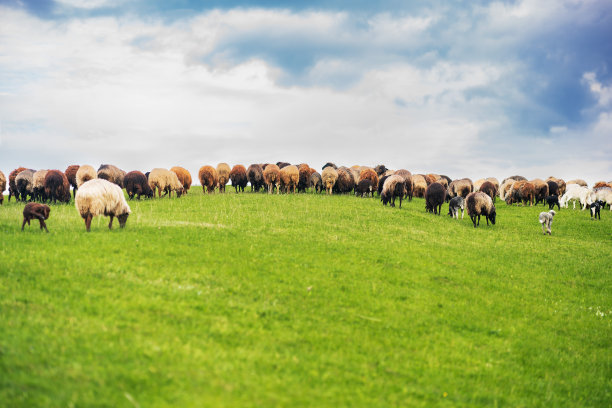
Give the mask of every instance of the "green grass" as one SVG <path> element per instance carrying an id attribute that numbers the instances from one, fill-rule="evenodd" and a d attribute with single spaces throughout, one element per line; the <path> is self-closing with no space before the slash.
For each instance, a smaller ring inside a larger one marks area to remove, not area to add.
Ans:
<path id="1" fill-rule="evenodd" d="M 425 213 L 423 199 L 415 199 L 400 210 L 382 206 L 377 199 L 359 199 L 351 196 L 242 194 L 204 195 L 195 187 L 186 198 L 131 202 L 132 212 L 125 229 L 107 230 L 108 218 L 95 218 L 89 234 L 73 205 L 53 205 L 47 234 L 38 230 L 37 222 L 20 232 L 22 204 L 6 203 L 0 209 L 0 405 L 9 407 L 66 406 L 153 407 L 284 406 L 291 407 L 422 406 L 603 407 L 612 406 L 612 215 L 606 208 L 600 221 L 591 221 L 587 211 L 561 209 L 553 221 L 553 236 L 544 236 L 536 217 L 543 208 L 508 206 L 498 201 L 498 225 L 474 229 L 470 221 Z"/>

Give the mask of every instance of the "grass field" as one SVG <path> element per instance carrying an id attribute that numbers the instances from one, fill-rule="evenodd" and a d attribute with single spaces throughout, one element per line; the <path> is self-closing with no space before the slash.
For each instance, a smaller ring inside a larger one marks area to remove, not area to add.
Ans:
<path id="1" fill-rule="evenodd" d="M 95 219 L 88 234 L 73 204 L 52 206 L 48 235 L 38 230 L 38 222 L 20 232 L 22 204 L 6 203 L 0 209 L 0 406 L 13 407 L 220 407 L 352 407 L 417 406 L 607 407 L 612 406 L 612 213 L 602 210 L 602 221 L 591 221 L 587 211 L 561 209 L 553 221 L 553 236 L 544 236 L 536 217 L 542 209 L 498 204 L 497 226 L 473 228 L 468 216 L 463 221 L 425 213 L 423 199 L 415 199 L 400 210 L 382 206 L 378 199 L 359 199 L 351 196 L 234 194 L 204 196 L 196 186 L 185 198 L 130 202 L 132 213 L 124 230 L 107 231 L 108 218 Z"/>

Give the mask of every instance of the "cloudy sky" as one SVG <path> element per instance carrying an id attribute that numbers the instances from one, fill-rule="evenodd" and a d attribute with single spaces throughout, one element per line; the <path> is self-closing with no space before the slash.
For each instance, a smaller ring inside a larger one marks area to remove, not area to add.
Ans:
<path id="1" fill-rule="evenodd" d="M 0 0 L 0 169 L 6 173 L 18 166 L 64 169 L 68 164 L 115 164 L 128 171 L 181 165 L 193 172 L 206 163 L 305 162 L 317 168 L 329 160 L 344 165 L 360 164 L 447 174 L 453 178 L 494 176 L 501 178 L 517 173 L 530 177 L 584 178 L 588 181 L 612 180 L 612 3 L 607 0 L 443 1 L 312 1 L 66 0 L 50 1 Z"/>

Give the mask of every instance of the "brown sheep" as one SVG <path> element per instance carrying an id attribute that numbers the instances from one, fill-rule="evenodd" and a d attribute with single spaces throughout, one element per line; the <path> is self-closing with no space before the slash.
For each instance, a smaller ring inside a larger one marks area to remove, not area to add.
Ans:
<path id="1" fill-rule="evenodd" d="M 0 173 L 0 205 L 4 204 L 3 203 L 4 197 L 4 193 L 3 193 L 6 188 L 6 178 L 3 172 L 1 170 Z"/>
<path id="2" fill-rule="evenodd" d="M 385 165 L 381 165 L 374 166 L 374 170 L 377 174 L 379 178 L 380 177 L 385 174 L 388 170 Z"/>
<path id="3" fill-rule="evenodd" d="M 479 191 L 480 191 L 488 195 L 492 200 L 495 203 L 497 195 L 497 190 L 494 184 L 489 181 L 485 180 L 481 185 Z"/>
<path id="4" fill-rule="evenodd" d="M 97 177 L 111 182 L 117 185 L 123 189 L 123 180 L 125 176 L 126 172 L 113 165 L 103 164 L 98 168 Z"/>
<path id="5" fill-rule="evenodd" d="M 212 166 L 206 165 L 200 168 L 198 173 L 199 179 L 203 189 L 203 193 L 214 193 L 215 188 L 218 183 L 218 178 L 216 170 Z"/>
<path id="6" fill-rule="evenodd" d="M 442 204 L 446 201 L 446 197 L 447 191 L 441 183 L 435 182 L 427 187 L 425 194 L 426 207 L 426 211 L 431 212 L 438 215 L 441 215 L 441 210 Z"/>
<path id="7" fill-rule="evenodd" d="M 233 167 L 230 172 L 229 177 L 232 183 L 232 186 L 234 186 L 237 194 L 239 191 L 243 192 L 248 182 L 247 176 L 246 169 L 243 165 L 238 164 Z"/>
<path id="8" fill-rule="evenodd" d="M 334 191 L 341 194 L 351 192 L 355 187 L 355 181 L 353 177 L 353 173 L 347 168 L 342 166 L 337 169 L 338 177 L 334 186 Z M 363 180 L 370 180 L 370 183 L 372 183 L 371 179 L 366 178 Z"/>
<path id="9" fill-rule="evenodd" d="M 497 192 L 498 191 L 499 191 L 500 184 L 498 180 L 494 177 L 489 177 L 484 180 L 491 182 L 495 187 Z"/>
<path id="10" fill-rule="evenodd" d="M 16 169 L 9 173 L 9 195 L 8 200 L 10 203 L 11 196 L 15 197 L 17 201 L 19 198 L 15 181 L 17 175 L 27 169 L 24 167 L 20 167 Z"/>
<path id="11" fill-rule="evenodd" d="M 549 190 L 548 183 L 541 179 L 535 179 L 529 182 L 534 185 L 535 191 L 534 197 L 536 206 L 540 201 L 546 206 L 546 199 L 549 195 Z"/>
<path id="12" fill-rule="evenodd" d="M 182 193 L 187 194 L 189 189 L 190 189 L 192 183 L 192 179 L 191 175 L 188 170 L 182 167 L 177 166 L 173 166 L 170 170 L 176 174 L 179 181 L 182 184 L 184 192 Z"/>
<path id="13" fill-rule="evenodd" d="M 162 168 L 156 168 L 151 170 L 148 176 L 148 183 L 153 193 L 154 197 L 156 189 L 158 193 L 158 197 L 162 198 L 162 191 L 164 192 L 164 196 L 172 197 L 172 191 L 176 192 L 177 199 L 183 194 L 184 190 L 182 183 L 180 182 L 175 172 Z"/>
<path id="14" fill-rule="evenodd" d="M 404 178 L 405 187 L 406 195 L 404 198 L 408 197 L 410 202 L 412 200 L 413 194 L 413 188 L 412 175 L 410 171 L 403 169 L 401 169 L 396 171 L 392 174 L 399 175 Z"/>
<path id="15" fill-rule="evenodd" d="M 218 177 L 219 191 L 220 193 L 224 193 L 227 185 L 229 181 L 230 177 L 231 170 L 229 165 L 226 163 L 219 163 L 216 169 Z"/>
<path id="16" fill-rule="evenodd" d="M 26 223 L 30 226 L 30 220 L 37 219 L 39 220 L 41 231 L 43 228 L 48 232 L 49 232 L 45 223 L 45 222 L 49 217 L 50 211 L 50 207 L 44 204 L 30 202 L 24 207 L 23 214 L 23 221 L 21 230 L 24 231 L 24 227 Z"/>
<path id="17" fill-rule="evenodd" d="M 298 166 L 299 178 L 299 179 L 297 187 L 297 191 L 300 192 L 305 192 L 309 185 L 310 174 L 310 167 L 306 164 L 301 164 Z"/>
<path id="18" fill-rule="evenodd" d="M 474 182 L 474 191 L 478 191 L 480 190 L 480 186 L 486 181 L 483 177 L 482 179 L 479 179 Z"/>
<path id="19" fill-rule="evenodd" d="M 322 179 L 320 174 L 319 173 L 315 171 L 310 176 L 309 184 L 311 189 L 311 192 L 316 193 L 320 193 L 323 189 Z"/>
<path id="20" fill-rule="evenodd" d="M 535 188 L 534 184 L 524 180 L 520 180 L 514 182 L 511 189 L 506 198 L 506 203 L 511 204 L 515 202 L 520 202 L 522 201 L 525 205 L 528 201 L 531 207 L 534 203 L 535 193 Z"/>
<path id="21" fill-rule="evenodd" d="M 612 187 L 612 186 L 609 185 L 609 183 L 607 183 L 604 181 L 599 181 L 594 184 L 593 189 L 605 187 Z"/>
<path id="22" fill-rule="evenodd" d="M 508 196 L 512 187 L 512 186 L 516 180 L 508 178 L 502 182 L 502 183 L 499 190 L 499 195 L 500 199 L 505 200 Z"/>
<path id="23" fill-rule="evenodd" d="M 143 194 L 148 198 L 154 198 L 154 193 L 149 184 L 146 175 L 139 171 L 132 171 L 127 173 L 124 179 L 125 188 L 129 198 L 133 199 L 136 194 L 139 201 Z"/>
<path id="24" fill-rule="evenodd" d="M 323 187 L 325 188 L 328 195 L 331 195 L 334 186 L 338 178 L 338 171 L 333 167 L 329 166 L 324 168 L 321 175 L 322 179 Z"/>
<path id="25" fill-rule="evenodd" d="M 297 167 L 293 165 L 289 165 L 280 169 L 280 182 L 281 190 L 286 193 L 289 193 L 290 189 L 295 194 L 299 179 L 299 171 Z"/>
<path id="26" fill-rule="evenodd" d="M 488 224 L 490 220 L 493 225 L 495 225 L 496 219 L 496 210 L 492 200 L 487 194 L 479 191 L 468 194 L 466 201 L 467 212 L 473 222 L 474 228 L 479 227 L 480 218 L 481 214 L 485 216 Z"/>
<path id="27" fill-rule="evenodd" d="M 44 188 L 47 199 L 52 200 L 55 205 L 57 200 L 68 203 L 71 197 L 70 190 L 70 184 L 64 173 L 58 170 L 49 170 L 46 175 L 44 181 Z"/>
<path id="28" fill-rule="evenodd" d="M 423 175 L 419 174 L 415 174 L 417 175 L 412 175 L 413 192 L 413 196 L 422 198 L 425 196 L 425 192 L 427 187 L 427 183 Z"/>
<path id="29" fill-rule="evenodd" d="M 75 196 L 78 188 L 76 180 L 76 174 L 80 166 L 78 165 L 69 165 L 64 172 L 69 182 L 73 189 L 73 196 Z"/>
<path id="30" fill-rule="evenodd" d="M 426 182 L 427 186 L 428 186 L 436 181 L 435 177 L 431 174 L 422 174 Z"/>
<path id="31" fill-rule="evenodd" d="M 280 170 L 278 166 L 274 164 L 269 164 L 265 166 L 263 173 L 264 182 L 267 187 L 268 193 L 272 194 L 275 187 L 277 190 L 277 195 L 280 191 Z"/>
<path id="32" fill-rule="evenodd" d="M 460 197 L 466 198 L 468 194 L 474 191 L 473 182 L 468 178 L 464 178 L 462 179 L 454 180 L 449 186 L 450 193 L 451 197 L 462 196 Z"/>
<path id="33" fill-rule="evenodd" d="M 20 172 L 15 179 L 16 193 L 17 191 L 16 197 L 18 200 L 25 201 L 31 201 L 34 199 L 33 182 L 33 176 L 36 171 L 32 169 L 27 169 Z M 28 199 L 28 195 L 30 196 Z"/>
<path id="34" fill-rule="evenodd" d="M 357 183 L 363 180 L 367 179 L 371 181 L 373 190 L 377 190 L 378 188 L 378 184 L 379 178 L 377 172 L 370 168 L 365 168 L 361 170 Z"/>
<path id="35" fill-rule="evenodd" d="M 259 164 L 251 164 L 247 169 L 247 179 L 251 186 L 251 192 L 258 192 L 265 185 L 264 181 L 263 170 L 262 166 Z"/>

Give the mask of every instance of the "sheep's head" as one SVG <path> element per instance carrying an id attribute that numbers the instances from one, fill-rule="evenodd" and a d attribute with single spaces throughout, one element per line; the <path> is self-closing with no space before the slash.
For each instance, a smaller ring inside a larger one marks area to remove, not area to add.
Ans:
<path id="1" fill-rule="evenodd" d="M 496 217 L 496 211 L 494 207 L 493 207 L 488 217 L 492 224 L 495 225 Z"/>
<path id="2" fill-rule="evenodd" d="M 44 205 L 43 208 L 43 215 L 45 220 L 47 220 L 49 217 L 50 211 L 50 207 L 46 205 Z"/>
<path id="3" fill-rule="evenodd" d="M 128 217 L 129 215 L 129 213 L 123 213 L 125 214 L 118 215 L 117 218 L 118 219 L 120 224 L 120 228 L 124 228 Z"/>

